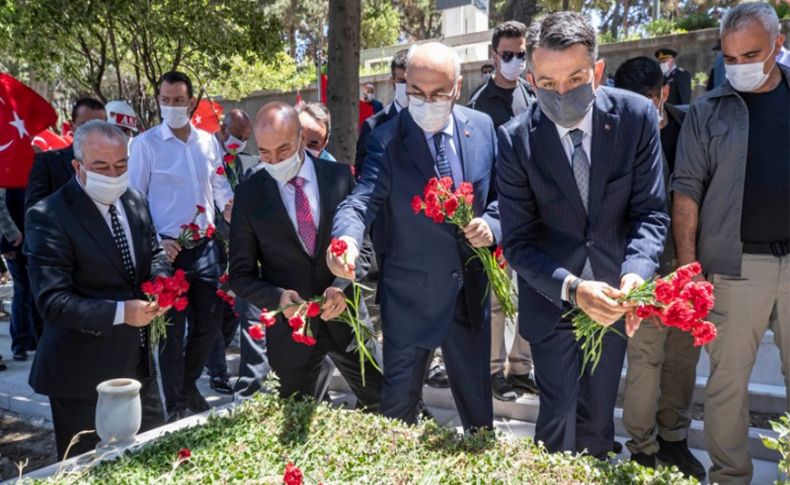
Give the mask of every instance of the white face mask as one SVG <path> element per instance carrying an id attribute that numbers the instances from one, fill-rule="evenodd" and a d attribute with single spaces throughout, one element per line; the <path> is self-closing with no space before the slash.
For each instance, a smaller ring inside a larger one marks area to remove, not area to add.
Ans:
<path id="1" fill-rule="evenodd" d="M 86 170 L 82 168 L 86 175 L 86 180 L 84 186 L 86 192 L 90 198 L 105 205 L 111 205 L 120 197 L 125 193 L 128 187 L 128 170 L 117 177 L 110 177 L 94 172 Z"/>
<path id="2" fill-rule="evenodd" d="M 504 78 L 511 82 L 516 81 L 521 74 L 526 68 L 526 59 L 520 60 L 515 56 L 508 62 L 504 62 L 500 60 L 500 72 Z"/>
<path id="3" fill-rule="evenodd" d="M 177 129 L 181 128 L 188 124 L 190 120 L 188 113 L 188 106 L 177 106 L 173 107 L 169 106 L 160 106 L 161 117 L 170 128 Z"/>
<path id="4" fill-rule="evenodd" d="M 287 159 L 275 164 L 261 162 L 262 166 L 269 174 L 272 178 L 281 183 L 286 183 L 298 174 L 304 158 L 299 156 L 302 152 L 301 147 L 296 150 L 292 156 Z"/>
<path id="5" fill-rule="evenodd" d="M 306 151 L 310 153 L 314 158 L 319 159 L 321 154 L 323 150 L 320 151 L 307 148 Z"/>
<path id="6" fill-rule="evenodd" d="M 663 62 L 659 64 L 663 75 L 665 76 L 671 71 L 671 67 L 669 62 Z"/>
<path id="7" fill-rule="evenodd" d="M 228 136 L 224 144 L 226 151 L 231 152 L 230 146 L 235 145 L 239 145 L 235 149 L 237 154 L 242 152 L 246 146 L 247 142 L 239 139 L 232 135 L 233 134 L 228 133 Z"/>
<path id="8" fill-rule="evenodd" d="M 486 73 L 482 75 L 482 79 L 483 83 L 485 83 L 489 81 L 491 79 L 492 75 L 491 73 Z"/>
<path id="9" fill-rule="evenodd" d="M 453 101 L 437 101 L 429 102 L 410 97 L 409 106 L 409 111 L 416 124 L 426 133 L 435 133 L 444 127 L 449 120 L 452 112 Z M 455 87 L 452 92 L 455 93 Z"/>
<path id="10" fill-rule="evenodd" d="M 407 107 L 409 103 L 409 99 L 406 93 L 406 86 L 407 86 L 405 82 L 401 83 L 395 83 L 395 92 L 394 101 L 402 108 Z"/>
<path id="11" fill-rule="evenodd" d="M 768 79 L 770 75 L 770 69 L 768 73 L 764 72 L 765 62 L 771 59 L 775 49 L 772 48 L 767 58 L 759 62 L 744 64 L 725 64 L 726 77 L 735 90 L 742 92 L 751 92 L 760 88 Z"/>

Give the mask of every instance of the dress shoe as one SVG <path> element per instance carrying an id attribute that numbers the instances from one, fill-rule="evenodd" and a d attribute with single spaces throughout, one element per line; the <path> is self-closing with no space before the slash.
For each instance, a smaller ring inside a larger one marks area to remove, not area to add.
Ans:
<path id="1" fill-rule="evenodd" d="M 518 394 L 508 382 L 502 371 L 492 374 L 491 378 L 492 392 L 495 398 L 501 401 L 514 401 L 518 398 Z"/>
<path id="2" fill-rule="evenodd" d="M 613 451 L 614 453 L 619 455 L 622 451 L 623 449 L 623 444 L 616 440 L 614 440 L 613 445 Z"/>
<path id="3" fill-rule="evenodd" d="M 661 463 L 668 466 L 675 465 L 684 474 L 695 478 L 700 481 L 704 480 L 706 473 L 705 467 L 694 456 L 689 449 L 686 440 L 676 441 L 666 441 L 658 436 L 659 450 L 656 456 Z"/>
<path id="4" fill-rule="evenodd" d="M 199 391 L 195 390 L 188 394 L 187 401 L 187 409 L 193 413 L 198 414 L 209 410 L 211 407 L 206 400 L 200 393 Z"/>
<path id="5" fill-rule="evenodd" d="M 210 385 L 211 389 L 218 393 L 223 394 L 233 394 L 233 389 L 227 377 L 225 376 L 217 376 L 210 379 Z"/>
<path id="6" fill-rule="evenodd" d="M 28 357 L 28 355 L 26 351 L 18 351 L 13 354 L 13 359 L 16 361 L 26 361 Z"/>
<path id="7" fill-rule="evenodd" d="M 431 367 L 425 380 L 425 384 L 431 387 L 438 388 L 449 388 L 449 380 L 443 363 L 435 363 Z"/>
<path id="8" fill-rule="evenodd" d="M 0 361 L 0 371 L 3 371 L 7 369 L 7 368 L 6 364 L 5 364 Z"/>
<path id="9" fill-rule="evenodd" d="M 516 375 L 518 374 L 508 374 L 507 379 L 510 386 L 517 390 L 536 395 L 540 393 L 537 385 L 533 378 L 528 374 Z"/>
<path id="10" fill-rule="evenodd" d="M 630 460 L 639 464 L 645 467 L 655 469 L 657 465 L 655 455 L 649 455 L 642 453 L 632 453 Z"/>

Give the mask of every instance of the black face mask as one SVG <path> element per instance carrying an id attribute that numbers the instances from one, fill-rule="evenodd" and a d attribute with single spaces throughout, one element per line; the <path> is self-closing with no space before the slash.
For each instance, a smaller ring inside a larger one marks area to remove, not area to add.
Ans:
<path id="1" fill-rule="evenodd" d="M 577 125 L 584 117 L 591 108 L 594 102 L 595 94 L 591 82 L 575 88 L 561 95 L 555 91 L 537 88 L 537 96 L 540 107 L 543 113 L 554 123 L 565 128 L 571 128 Z"/>

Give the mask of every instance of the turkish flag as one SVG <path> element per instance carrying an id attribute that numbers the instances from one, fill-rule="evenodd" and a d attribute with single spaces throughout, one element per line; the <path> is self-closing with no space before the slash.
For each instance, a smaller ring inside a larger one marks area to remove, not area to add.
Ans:
<path id="1" fill-rule="evenodd" d="M 7 188 L 17 188 L 26 186 L 34 155 L 31 143 L 34 135 L 55 124 L 57 120 L 57 114 L 50 104 L 30 88 L 6 73 L 0 73 L 0 187 Z"/>
<path id="2" fill-rule="evenodd" d="M 55 150 L 67 147 L 72 144 L 72 137 L 68 136 L 62 136 L 57 134 L 50 129 L 46 129 L 35 136 L 31 143 L 41 151 L 46 151 Z"/>
<path id="3" fill-rule="evenodd" d="M 200 100 L 197 107 L 192 116 L 192 124 L 198 128 L 213 134 L 219 131 L 220 121 L 224 108 L 219 104 L 204 98 Z"/>

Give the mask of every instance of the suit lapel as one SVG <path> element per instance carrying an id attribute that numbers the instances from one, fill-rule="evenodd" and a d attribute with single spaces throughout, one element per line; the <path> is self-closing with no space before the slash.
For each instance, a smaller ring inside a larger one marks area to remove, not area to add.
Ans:
<path id="1" fill-rule="evenodd" d="M 70 202 L 70 208 L 74 214 L 76 219 L 84 226 L 88 234 L 98 245 L 105 254 L 113 263 L 123 277 L 129 282 L 130 278 L 123 265 L 120 252 L 116 246 L 110 229 L 98 209 L 94 203 L 79 185 L 76 178 L 72 178 L 67 185 L 67 198 Z"/>
<path id="2" fill-rule="evenodd" d="M 408 109 L 404 109 L 400 118 L 401 130 L 404 136 L 403 145 L 427 183 L 430 178 L 437 176 L 435 169 L 435 163 L 430 151 L 423 131 L 415 123 L 408 112 Z"/>
<path id="3" fill-rule="evenodd" d="M 475 181 L 478 179 L 475 172 L 474 153 L 474 132 L 467 116 L 460 110 L 453 109 L 455 128 L 459 142 L 459 151 L 458 156 L 462 163 L 463 171 L 463 179 L 466 181 Z"/>
<path id="4" fill-rule="evenodd" d="M 601 204 L 611 169 L 612 159 L 612 154 L 616 152 L 619 116 L 615 115 L 610 112 L 612 105 L 604 89 L 598 89 L 596 96 L 593 117 L 593 127 L 591 151 L 591 165 L 589 203 L 589 214 L 590 224 L 594 223 L 596 216 Z"/>
<path id="5" fill-rule="evenodd" d="M 139 217 L 140 211 L 146 209 L 141 207 L 129 196 L 128 190 L 121 198 L 124 209 L 132 237 L 133 250 L 135 255 L 135 271 L 136 279 L 135 283 L 139 281 L 144 268 L 143 246 L 144 242 L 143 239 L 144 229 L 142 225 L 141 217 Z"/>
<path id="6" fill-rule="evenodd" d="M 533 117 L 534 135 L 533 140 L 537 146 L 533 153 L 539 154 L 544 161 L 546 166 L 571 204 L 574 210 L 584 221 L 587 217 L 575 180 L 570 162 L 560 140 L 556 127 L 553 122 L 541 113 L 540 109 L 536 109 Z"/>
<path id="7" fill-rule="evenodd" d="M 316 258 L 321 254 L 321 248 L 325 248 L 329 246 L 329 234 L 332 224 L 332 219 L 330 213 L 330 208 L 338 206 L 335 202 L 335 187 L 332 182 L 331 175 L 326 164 L 331 162 L 326 162 L 322 160 L 314 160 L 314 165 L 317 177 L 319 191 L 319 205 L 320 219 L 317 237 Z"/>
<path id="8" fill-rule="evenodd" d="M 303 247 L 302 242 L 289 216 L 281 196 L 277 182 L 262 169 L 261 177 L 257 177 L 264 198 L 273 211 L 285 231 L 293 240 L 299 250 L 306 255 L 307 254 Z M 271 229 L 267 228 L 264 230 L 268 231 Z M 263 222 L 267 222 L 264 218 Z"/>

